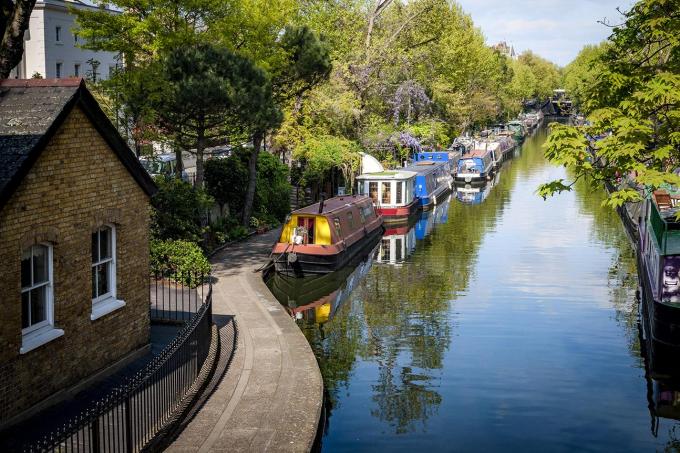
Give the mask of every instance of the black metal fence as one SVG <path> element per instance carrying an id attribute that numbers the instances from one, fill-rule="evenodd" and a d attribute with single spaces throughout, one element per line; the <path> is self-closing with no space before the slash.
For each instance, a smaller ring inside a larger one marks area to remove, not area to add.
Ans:
<path id="1" fill-rule="evenodd" d="M 155 272 L 151 277 L 150 292 L 150 316 L 152 322 L 185 322 L 191 319 L 203 304 L 206 289 L 210 287 L 209 274 L 190 272 L 166 272 Z"/>
<path id="2" fill-rule="evenodd" d="M 171 300 L 181 303 L 182 313 L 192 313 L 186 324 L 170 344 L 146 366 L 125 383 L 97 402 L 89 409 L 67 421 L 63 426 L 37 441 L 23 448 L 27 452 L 138 452 L 148 448 L 159 433 L 168 429 L 185 406 L 189 397 L 197 390 L 195 386 L 204 364 L 210 353 L 212 333 L 212 289 L 209 279 L 201 278 L 205 285 L 189 285 L 193 295 L 198 295 L 200 291 L 206 290 L 206 298 L 186 300 L 176 298 Z M 165 306 L 155 313 L 161 319 L 172 319 L 170 305 Z M 155 294 L 162 295 L 164 288 Z M 152 314 L 154 309 L 152 300 Z"/>

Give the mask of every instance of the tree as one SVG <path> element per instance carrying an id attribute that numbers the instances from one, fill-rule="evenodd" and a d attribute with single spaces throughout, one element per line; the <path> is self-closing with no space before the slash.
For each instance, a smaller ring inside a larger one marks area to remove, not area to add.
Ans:
<path id="1" fill-rule="evenodd" d="M 545 197 L 571 188 L 578 179 L 588 179 L 595 186 L 605 184 L 614 189 L 606 202 L 611 206 L 619 206 L 626 202 L 641 201 L 641 195 L 635 187 L 619 186 L 619 178 L 630 176 L 636 186 L 655 188 L 663 184 L 680 185 L 680 178 L 674 172 L 680 161 L 680 40 L 676 32 L 680 26 L 680 3 L 676 0 L 641 0 L 625 14 L 625 23 L 614 28 L 606 49 L 599 58 L 599 72 L 592 83 L 584 92 L 588 93 L 587 103 L 592 109 L 589 126 L 575 127 L 554 124 L 546 145 L 546 155 L 552 161 L 570 168 L 575 176 L 573 182 L 553 181 L 539 186 L 539 194 Z"/>
<path id="2" fill-rule="evenodd" d="M 21 60 L 24 49 L 24 34 L 28 27 L 31 13 L 37 0 L 0 0 L 0 79 L 7 79 L 12 69 L 18 65 Z"/>
<path id="3" fill-rule="evenodd" d="M 266 73 L 256 67 L 247 59 L 236 55 L 225 49 L 205 44 L 201 44 L 191 47 L 178 49 L 168 54 L 163 63 L 163 76 L 165 85 L 156 107 L 161 123 L 175 138 L 180 145 L 196 154 L 196 185 L 202 188 L 204 173 L 204 152 L 206 147 L 223 141 L 239 129 L 246 131 L 260 131 L 277 124 L 280 114 L 273 101 L 270 81 Z"/>
<path id="4" fill-rule="evenodd" d="M 285 28 L 284 32 L 280 40 L 280 48 L 287 57 L 277 65 L 271 68 L 273 87 L 277 113 L 290 99 L 295 99 L 296 111 L 301 108 L 302 96 L 314 86 L 327 79 L 332 67 L 328 48 L 322 39 L 313 33 L 306 27 L 289 27 Z M 263 117 L 258 122 L 260 126 L 253 129 L 252 140 L 253 145 L 249 162 L 249 179 L 244 206 L 242 222 L 245 227 L 249 224 L 254 204 L 257 181 L 257 162 L 263 141 L 268 128 L 280 125 L 282 117 L 278 116 Z"/>

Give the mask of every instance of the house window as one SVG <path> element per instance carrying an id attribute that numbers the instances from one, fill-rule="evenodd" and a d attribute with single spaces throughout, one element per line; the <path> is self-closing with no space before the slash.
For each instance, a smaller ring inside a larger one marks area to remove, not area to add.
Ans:
<path id="1" fill-rule="evenodd" d="M 35 245 L 25 250 L 22 256 L 21 264 L 22 308 L 22 330 L 26 333 L 46 325 L 50 323 L 51 289 L 51 266 L 50 247 L 46 245 Z"/>
<path id="2" fill-rule="evenodd" d="M 115 279 L 115 274 L 114 257 L 115 251 L 113 246 L 114 232 L 113 228 L 108 226 L 104 226 L 92 234 L 92 298 L 94 302 L 114 296 L 115 288 L 113 284 Z"/>
<path id="3" fill-rule="evenodd" d="M 75 64 L 74 67 L 74 75 L 75 77 L 79 77 L 80 75 L 80 64 Z"/>
<path id="4" fill-rule="evenodd" d="M 47 244 L 38 244 L 24 250 L 21 259 L 21 307 L 22 343 L 20 353 L 24 354 L 35 348 L 56 338 L 63 335 L 64 331 L 53 327 L 53 292 L 52 247 Z"/>
<path id="5" fill-rule="evenodd" d="M 62 42 L 61 41 L 61 32 L 62 28 L 60 26 L 56 26 L 55 31 L 55 41 L 58 43 Z"/>
<path id="6" fill-rule="evenodd" d="M 91 320 L 97 319 L 119 308 L 125 306 L 125 302 L 116 298 L 116 231 L 114 226 L 110 225 L 106 225 L 91 234 L 91 249 L 92 263 L 91 274 L 92 296 L 92 309 Z"/>
<path id="7" fill-rule="evenodd" d="M 62 63 L 58 62 L 60 63 L 56 63 L 56 78 L 61 78 L 62 74 Z"/>

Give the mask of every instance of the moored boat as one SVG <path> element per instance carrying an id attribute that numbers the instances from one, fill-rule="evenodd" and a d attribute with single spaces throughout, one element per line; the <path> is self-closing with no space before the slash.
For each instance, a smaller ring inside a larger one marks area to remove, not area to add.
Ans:
<path id="1" fill-rule="evenodd" d="M 407 171 L 412 171 L 416 173 L 415 190 L 415 194 L 423 210 L 430 209 L 442 200 L 451 192 L 452 188 L 453 179 L 450 165 L 448 161 L 419 160 L 402 170 Z"/>
<path id="2" fill-rule="evenodd" d="M 494 173 L 495 163 L 495 155 L 493 150 L 488 148 L 475 150 L 467 154 L 459 160 L 455 179 L 458 181 L 463 181 L 467 183 L 485 183 L 488 178 Z"/>
<path id="3" fill-rule="evenodd" d="M 647 318 L 645 335 L 654 346 L 653 350 L 659 354 L 671 354 L 677 357 L 680 352 L 680 223 L 676 219 L 676 214 L 680 209 L 680 198 L 673 197 L 665 191 L 656 191 L 646 200 L 639 223 L 638 272 L 642 288 L 641 297 L 641 310 Z"/>
<path id="4" fill-rule="evenodd" d="M 363 174 L 357 177 L 358 193 L 362 195 L 367 195 L 372 199 L 377 211 L 383 218 L 386 223 L 405 222 L 409 217 L 414 215 L 420 208 L 420 204 L 415 194 L 416 172 L 399 170 Z"/>
<path id="5" fill-rule="evenodd" d="M 279 241 L 274 246 L 272 252 L 274 265 L 277 272 L 287 275 L 298 276 L 329 273 L 342 268 L 355 256 L 375 244 L 384 231 L 382 217 L 375 210 L 371 198 L 366 196 L 353 195 L 334 197 L 292 212 L 284 224 Z"/>

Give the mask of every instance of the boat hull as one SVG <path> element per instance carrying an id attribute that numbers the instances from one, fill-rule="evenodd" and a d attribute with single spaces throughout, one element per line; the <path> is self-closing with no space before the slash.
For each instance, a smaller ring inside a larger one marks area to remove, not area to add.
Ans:
<path id="1" fill-rule="evenodd" d="M 641 319 L 643 323 L 645 342 L 648 349 L 648 353 L 652 359 L 658 366 L 656 371 L 660 374 L 676 374 L 680 372 L 680 363 L 676 360 L 670 361 L 666 360 L 653 360 L 658 357 L 680 357 L 680 306 L 674 306 L 654 300 L 648 273 L 643 259 L 638 256 L 638 273 L 641 284 L 640 305 Z"/>
<path id="2" fill-rule="evenodd" d="M 317 275 L 326 274 L 340 270 L 349 264 L 354 257 L 363 252 L 371 249 L 382 236 L 385 230 L 383 225 L 376 228 L 354 243 L 346 248 L 335 253 L 323 254 L 314 254 L 294 251 L 295 249 L 281 253 L 275 258 L 274 265 L 276 272 L 287 276 L 298 277 L 303 277 L 307 275 Z"/>
<path id="3" fill-rule="evenodd" d="M 417 199 L 414 199 L 409 205 L 392 208 L 375 208 L 383 218 L 383 222 L 387 224 L 402 223 L 407 222 L 410 217 L 416 214 L 421 207 Z"/>
<path id="4" fill-rule="evenodd" d="M 419 198 L 420 205 L 423 211 L 427 211 L 432 209 L 449 195 L 452 191 L 452 187 L 446 186 L 442 186 L 427 197 Z"/>

